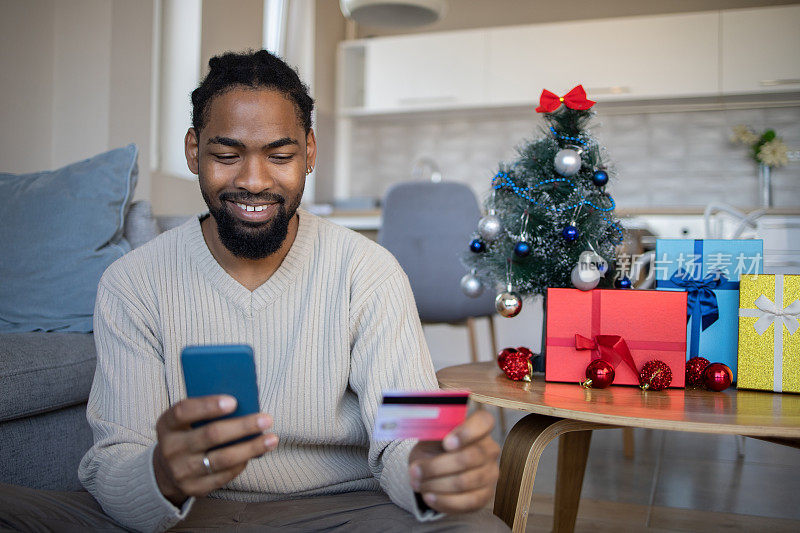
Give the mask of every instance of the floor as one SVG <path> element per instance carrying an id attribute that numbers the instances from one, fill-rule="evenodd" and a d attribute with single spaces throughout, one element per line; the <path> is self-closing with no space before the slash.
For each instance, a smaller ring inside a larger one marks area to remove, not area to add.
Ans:
<path id="1" fill-rule="evenodd" d="M 784 531 L 800 531 L 800 450 L 761 441 L 725 435 L 707 435 L 639 429 L 634 429 L 635 447 L 634 457 L 627 460 L 622 454 L 622 430 L 609 429 L 594 431 L 586 470 L 576 531 L 766 531 L 776 533 Z M 551 527 L 558 443 L 553 442 L 544 452 L 536 477 L 528 532 L 549 531 Z M 509 427 L 525 414 L 512 410 L 505 410 Z M 496 438 L 502 437 L 497 429 Z"/>

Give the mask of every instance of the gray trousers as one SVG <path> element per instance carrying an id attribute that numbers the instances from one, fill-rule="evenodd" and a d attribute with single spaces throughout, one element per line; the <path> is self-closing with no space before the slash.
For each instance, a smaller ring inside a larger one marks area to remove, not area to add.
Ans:
<path id="1" fill-rule="evenodd" d="M 273 502 L 246 503 L 206 498 L 196 500 L 188 517 L 168 531 L 303 532 L 319 531 L 368 533 L 435 532 L 508 532 L 509 528 L 498 518 L 486 510 L 466 514 L 446 516 L 433 522 L 418 522 L 412 515 L 398 507 L 382 492 L 355 492 L 342 494 Z M 129 531 L 104 514 L 100 506 L 88 492 L 65 492 L 42 490 L 0 484 L 0 531 L 45 532 L 116 532 Z"/>

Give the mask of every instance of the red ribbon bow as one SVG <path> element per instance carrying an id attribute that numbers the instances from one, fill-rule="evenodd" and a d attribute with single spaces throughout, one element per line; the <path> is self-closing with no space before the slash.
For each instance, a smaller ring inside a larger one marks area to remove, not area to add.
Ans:
<path id="1" fill-rule="evenodd" d="M 599 335 L 595 336 L 594 340 L 587 338 L 579 334 L 575 334 L 575 346 L 576 350 L 595 350 L 599 353 L 592 359 L 601 359 L 609 363 L 616 369 L 621 361 L 628 365 L 635 374 L 639 374 L 629 349 L 624 339 L 618 335 Z"/>
<path id="2" fill-rule="evenodd" d="M 536 112 L 545 113 L 555 112 L 563 102 L 569 108 L 575 110 L 587 110 L 593 106 L 595 102 L 587 99 L 585 91 L 582 85 L 577 85 L 563 97 L 560 97 L 546 89 L 542 91 L 540 98 L 540 105 L 536 108 Z"/>

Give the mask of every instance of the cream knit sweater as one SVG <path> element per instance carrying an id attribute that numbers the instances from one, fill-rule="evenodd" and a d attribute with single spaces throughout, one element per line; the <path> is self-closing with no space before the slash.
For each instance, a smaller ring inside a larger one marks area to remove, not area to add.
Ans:
<path id="1" fill-rule="evenodd" d="M 122 257 L 108 268 L 99 284 L 94 320 L 98 362 L 86 413 L 96 441 L 80 463 L 79 478 L 108 514 L 126 526 L 143 531 L 165 530 L 186 516 L 194 499 L 178 509 L 162 496 L 157 486 L 152 465 L 156 420 L 168 407 L 186 397 L 179 356 L 185 345 L 247 343 L 254 348 L 261 410 L 274 416 L 274 431 L 280 438 L 278 449 L 250 462 L 237 478 L 210 496 L 241 501 L 266 501 L 361 490 L 384 490 L 396 504 L 424 520 L 435 517 L 433 512 L 420 513 L 408 480 L 408 455 L 415 441 L 374 442 L 371 437 L 376 410 L 384 389 L 437 389 L 437 382 L 407 278 L 391 253 L 359 235 L 301 210 L 297 236 L 287 256 L 272 277 L 252 293 L 229 276 L 209 253 L 197 217 Z"/>

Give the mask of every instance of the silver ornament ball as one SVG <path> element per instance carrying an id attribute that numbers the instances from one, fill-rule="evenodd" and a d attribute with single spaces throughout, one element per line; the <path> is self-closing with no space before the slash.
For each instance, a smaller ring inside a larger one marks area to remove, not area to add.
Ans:
<path id="1" fill-rule="evenodd" d="M 504 317 L 514 317 L 522 310 L 522 298 L 515 292 L 508 291 L 498 294 L 495 301 L 496 308 L 499 314 Z"/>
<path id="2" fill-rule="evenodd" d="M 593 290 L 599 283 L 600 276 L 598 274 L 593 281 L 584 281 L 581 277 L 581 269 L 577 266 L 572 269 L 571 275 L 571 281 L 574 287 L 583 291 Z"/>
<path id="3" fill-rule="evenodd" d="M 502 221 L 497 215 L 486 215 L 480 219 L 478 226 L 478 232 L 485 241 L 493 241 L 499 237 L 503 230 Z"/>
<path id="4" fill-rule="evenodd" d="M 476 298 L 482 294 L 484 287 L 480 280 L 475 276 L 468 273 L 461 278 L 460 285 L 462 290 L 467 297 Z"/>
<path id="5" fill-rule="evenodd" d="M 579 153 L 575 150 L 567 148 L 559 150 L 556 154 L 554 160 L 555 169 L 561 176 L 569 177 L 578 173 L 581 167 L 581 158 Z"/>
<path id="6" fill-rule="evenodd" d="M 588 250 L 581 253 L 578 263 L 579 270 L 583 273 L 592 271 L 598 273 L 599 277 L 603 277 L 608 271 L 608 264 L 606 260 L 596 252 L 591 250 Z M 588 281 L 591 277 L 581 275 L 582 279 Z"/>

